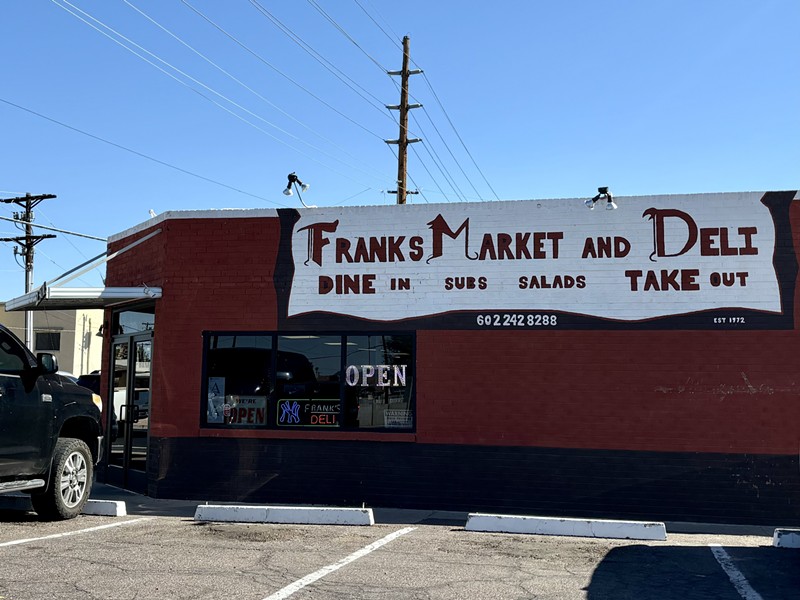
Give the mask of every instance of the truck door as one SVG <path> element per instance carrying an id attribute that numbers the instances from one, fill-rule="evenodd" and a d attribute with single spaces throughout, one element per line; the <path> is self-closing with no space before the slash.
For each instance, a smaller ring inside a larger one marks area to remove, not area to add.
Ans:
<path id="1" fill-rule="evenodd" d="M 18 341 L 0 330 L 0 476 L 19 476 L 39 474 L 46 469 L 45 463 L 49 455 L 53 427 L 54 409 L 48 382 L 40 377 L 34 379 L 29 355 Z"/>

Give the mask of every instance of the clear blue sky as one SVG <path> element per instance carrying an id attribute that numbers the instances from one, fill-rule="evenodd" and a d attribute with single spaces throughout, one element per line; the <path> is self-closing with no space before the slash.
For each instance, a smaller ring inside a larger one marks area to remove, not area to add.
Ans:
<path id="1" fill-rule="evenodd" d="M 800 4 L 797 0 L 503 1 L 468 3 L 451 0 L 257 0 L 265 10 L 331 64 L 326 69 L 248 0 L 186 0 L 229 34 L 230 38 L 180 0 L 68 0 L 13 0 L 0 3 L 2 71 L 0 91 L 0 198 L 26 192 L 58 194 L 40 205 L 35 222 L 104 238 L 146 220 L 151 210 L 300 206 L 280 193 L 291 170 L 312 185 L 303 200 L 321 206 L 393 203 L 397 161 L 383 140 L 398 137 L 395 115 L 379 107 L 400 101 L 396 84 L 381 70 L 401 68 L 400 37 L 410 35 L 412 61 L 426 72 L 411 79 L 411 95 L 426 108 L 414 111 L 409 132 L 425 140 L 409 153 L 409 187 L 422 189 L 413 203 L 591 196 L 603 184 L 617 195 L 794 189 L 800 186 L 800 54 L 797 44 Z M 105 250 L 103 243 L 60 235 L 37 245 L 36 285 Z M 0 300 L 24 292 L 24 274 L 14 261 L 11 244 L 0 244 Z M 57 3 L 79 14 L 181 81 L 183 85 L 59 7 Z M 19 108 L 34 112 L 185 171 L 191 175 L 81 134 Z M 0 222 L 0 238 L 18 234 L 12 223 Z M 99 285 L 100 274 L 91 274 L 75 285 Z M 10 217 L 14 207 L 0 203 L 0 216 Z M 91 17 L 131 40 L 126 43 Z"/>

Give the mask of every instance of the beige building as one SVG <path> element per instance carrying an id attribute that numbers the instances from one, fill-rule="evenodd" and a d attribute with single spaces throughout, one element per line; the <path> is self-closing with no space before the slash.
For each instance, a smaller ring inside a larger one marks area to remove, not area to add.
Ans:
<path id="1" fill-rule="evenodd" d="M 57 357 L 60 370 L 72 373 L 77 376 L 99 370 L 101 366 L 102 348 L 103 338 L 96 336 L 103 322 L 103 310 L 54 310 L 33 312 L 33 337 L 31 350 L 35 353 L 40 352 L 50 352 Z M 4 303 L 0 302 L 0 322 L 8 328 L 21 340 L 25 340 L 25 311 L 6 312 Z"/>

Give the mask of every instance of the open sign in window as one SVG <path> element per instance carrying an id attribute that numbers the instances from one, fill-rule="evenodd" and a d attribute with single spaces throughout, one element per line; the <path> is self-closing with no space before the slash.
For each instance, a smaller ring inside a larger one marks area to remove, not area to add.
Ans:
<path id="1" fill-rule="evenodd" d="M 244 334 L 207 333 L 205 337 L 204 425 L 224 427 L 296 429 L 301 428 L 395 430 L 409 430 L 414 428 L 413 389 L 414 371 L 414 337 L 408 334 L 386 335 Z"/>

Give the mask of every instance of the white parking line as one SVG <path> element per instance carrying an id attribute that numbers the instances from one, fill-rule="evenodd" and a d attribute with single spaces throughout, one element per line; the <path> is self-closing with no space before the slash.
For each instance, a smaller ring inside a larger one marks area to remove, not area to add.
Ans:
<path id="1" fill-rule="evenodd" d="M 132 524 L 153 519 L 156 517 L 144 517 L 123 522 L 119 522 L 73 531 L 55 534 L 34 538 L 23 539 L 0 543 L 0 547 L 4 547 L 51 539 L 54 539 L 91 532 Z"/>
<path id="2" fill-rule="evenodd" d="M 296 592 L 327 575 L 368 554 L 403 535 L 407 534 L 416 529 L 415 527 L 408 527 L 403 529 L 396 531 L 370 544 L 335 563 L 324 567 L 313 573 L 287 586 L 275 593 L 265 598 L 264 600 L 281 600 L 287 598 Z"/>
<path id="3" fill-rule="evenodd" d="M 730 555 L 718 544 L 708 544 L 716 559 L 726 573 L 740 595 L 746 600 L 763 600 L 762 596 L 752 588 L 742 573 L 736 568 Z"/>

